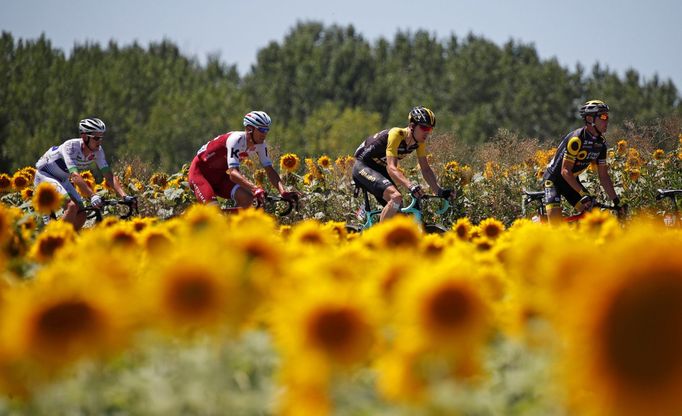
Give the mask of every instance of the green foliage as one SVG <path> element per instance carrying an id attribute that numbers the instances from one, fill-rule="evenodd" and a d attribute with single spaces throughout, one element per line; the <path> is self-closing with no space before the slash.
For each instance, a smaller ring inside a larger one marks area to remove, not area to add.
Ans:
<path id="1" fill-rule="evenodd" d="M 623 77 L 597 64 L 589 73 L 578 65 L 573 71 L 558 64 L 557 59 L 541 60 L 533 46 L 510 41 L 501 46 L 472 34 L 460 39 L 453 35 L 441 41 L 427 31 L 397 32 L 392 40 L 381 38 L 371 44 L 351 26 L 326 26 L 318 22 L 298 22 L 280 43 L 274 41 L 259 51 L 250 72 L 240 77 L 234 65 L 225 65 L 213 56 L 203 65 L 181 54 L 177 46 L 167 40 L 149 44 L 146 48 L 134 43 L 123 47 L 112 41 L 106 46 L 90 43 L 78 45 L 68 54 L 53 47 L 45 35 L 33 40 L 16 39 L 5 31 L 0 39 L 0 168 L 8 171 L 32 165 L 50 147 L 76 135 L 76 121 L 85 116 L 99 116 L 109 125 L 104 147 L 111 162 L 133 155 L 169 172 L 188 162 L 199 146 L 221 133 L 242 128 L 241 118 L 245 112 L 258 108 L 269 112 L 274 121 L 269 141 L 284 151 L 303 155 L 351 153 L 363 138 L 383 128 L 405 125 L 408 110 L 416 104 L 431 107 L 438 117 L 437 133 L 457 137 L 462 144 L 474 145 L 489 141 L 500 128 L 552 143 L 576 124 L 576 105 L 589 98 L 601 98 L 612 106 L 611 132 L 633 132 L 635 126 L 668 124 L 665 128 L 641 134 L 668 151 L 681 126 L 668 123 L 682 114 L 679 92 L 670 80 L 644 79 L 632 68 Z"/>

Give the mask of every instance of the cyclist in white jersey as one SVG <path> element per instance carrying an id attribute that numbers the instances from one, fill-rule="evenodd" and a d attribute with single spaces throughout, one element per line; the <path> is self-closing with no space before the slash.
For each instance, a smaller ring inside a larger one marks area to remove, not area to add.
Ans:
<path id="1" fill-rule="evenodd" d="M 79 128 L 80 138 L 74 138 L 66 141 L 59 146 L 53 146 L 40 158 L 36 164 L 35 186 L 43 182 L 47 182 L 53 185 L 61 194 L 66 195 L 70 198 L 64 213 L 63 220 L 72 224 L 77 231 L 82 227 L 86 219 L 85 213 L 78 211 L 83 205 L 82 199 L 75 186 L 88 198 L 93 206 L 101 208 L 102 198 L 91 190 L 78 171 L 86 169 L 94 162 L 100 170 L 107 181 L 121 198 L 130 199 L 125 192 L 107 164 L 101 144 L 106 128 L 104 122 L 97 118 L 89 118 L 79 121 Z"/>

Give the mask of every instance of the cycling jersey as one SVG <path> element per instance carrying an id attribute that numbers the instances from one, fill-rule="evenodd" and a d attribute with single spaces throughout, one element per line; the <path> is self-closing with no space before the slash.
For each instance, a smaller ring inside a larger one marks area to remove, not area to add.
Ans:
<path id="1" fill-rule="evenodd" d="M 226 172 L 228 168 L 238 168 L 242 160 L 250 157 L 256 154 L 263 167 L 273 166 L 269 157 L 265 143 L 257 144 L 250 151 L 246 142 L 246 133 L 242 132 L 229 132 L 215 138 L 200 148 L 190 166 L 188 181 L 198 200 L 204 203 L 215 201 L 216 196 L 226 198 L 233 198 L 238 187 L 230 178 Z"/>
<path id="2" fill-rule="evenodd" d="M 86 157 L 83 152 L 83 148 L 84 144 L 80 138 L 75 138 L 66 141 L 59 146 L 53 146 L 37 161 L 36 168 L 49 176 L 61 181 L 68 180 L 70 174 L 89 168 L 93 161 L 103 173 L 110 169 L 105 159 L 104 151 L 101 147 L 96 151 Z"/>
<path id="3" fill-rule="evenodd" d="M 37 171 L 34 180 L 34 185 L 37 186 L 44 181 L 52 184 L 60 194 L 67 195 L 73 200 L 80 204 L 83 200 L 69 179 L 71 173 L 75 173 L 81 170 L 89 169 L 93 162 L 102 172 L 106 172 L 110 169 L 105 159 L 104 151 L 101 147 L 96 151 L 86 157 L 83 152 L 84 142 L 79 138 L 75 138 L 66 141 L 59 146 L 53 146 L 40 158 L 36 164 Z"/>
<path id="4" fill-rule="evenodd" d="M 402 159 L 407 155 L 416 150 L 418 157 L 426 156 L 426 148 L 424 142 L 420 143 L 416 142 L 408 146 L 406 140 L 409 134 L 409 129 L 396 127 L 379 132 L 367 138 L 358 148 L 355 153 L 356 158 L 371 167 L 387 167 L 387 162 L 386 157 L 390 156 Z"/>
<path id="5" fill-rule="evenodd" d="M 238 168 L 242 160 L 257 154 L 260 162 L 263 167 L 272 166 L 265 143 L 257 144 L 252 149 L 248 149 L 246 141 L 246 135 L 244 131 L 238 132 L 228 132 L 215 138 L 201 147 L 197 153 L 197 157 L 206 168 L 213 169 L 219 169 L 223 172 L 229 168 Z"/>
<path id="6" fill-rule="evenodd" d="M 557 180 L 561 175 L 561 170 L 563 159 L 574 162 L 572 169 L 573 176 L 577 176 L 590 166 L 593 161 L 602 166 L 606 164 L 607 146 L 602 136 L 594 137 L 587 131 L 586 127 L 582 127 L 567 134 L 562 140 L 554 156 L 549 163 L 543 179 Z"/>

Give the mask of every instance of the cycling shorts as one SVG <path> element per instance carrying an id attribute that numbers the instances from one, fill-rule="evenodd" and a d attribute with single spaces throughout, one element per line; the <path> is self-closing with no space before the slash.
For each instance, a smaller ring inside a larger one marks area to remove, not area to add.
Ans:
<path id="1" fill-rule="evenodd" d="M 547 207 L 560 206 L 561 202 L 561 197 L 564 196 L 571 206 L 575 207 L 582 197 L 580 193 L 574 190 L 561 176 L 557 178 L 549 178 L 545 179 L 544 191 L 545 193 L 544 202 Z M 576 180 L 584 193 L 588 193 L 586 189 L 576 177 Z"/>
<path id="2" fill-rule="evenodd" d="M 216 195 L 226 199 L 233 198 L 238 186 L 230 180 L 226 170 L 215 169 L 211 169 L 196 156 L 191 163 L 188 175 L 188 182 L 198 201 L 202 203 L 208 203 L 216 201 Z"/>
<path id="3" fill-rule="evenodd" d="M 353 179 L 356 184 L 373 195 L 381 205 L 385 205 L 388 202 L 383 199 L 384 191 L 390 187 L 395 185 L 390 179 L 388 172 L 385 168 L 381 168 L 375 169 L 356 159 L 353 169 Z"/>
<path id="4" fill-rule="evenodd" d="M 69 179 L 61 180 L 52 176 L 50 173 L 38 169 L 35 173 L 34 182 L 35 187 L 44 182 L 49 183 L 62 195 L 67 196 L 77 204 L 82 205 L 82 198 L 74 186 Z"/>

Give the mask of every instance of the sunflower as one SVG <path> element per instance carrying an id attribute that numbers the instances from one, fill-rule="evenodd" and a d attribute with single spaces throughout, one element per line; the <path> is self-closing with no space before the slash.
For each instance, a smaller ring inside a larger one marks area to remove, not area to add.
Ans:
<path id="1" fill-rule="evenodd" d="M 53 185 L 47 182 L 42 182 L 35 188 L 32 199 L 33 206 L 36 211 L 42 214 L 48 215 L 59 210 L 62 205 L 63 200 L 63 196 L 55 189 Z"/>
<path id="2" fill-rule="evenodd" d="M 296 154 L 288 153 L 280 157 L 280 169 L 288 173 L 294 173 L 299 169 L 300 165 L 300 158 Z"/>
<path id="3" fill-rule="evenodd" d="M 13 176 L 11 180 L 13 189 L 16 191 L 21 191 L 30 185 L 30 181 L 29 177 L 25 175 L 24 171 L 17 171 Z"/>
<path id="4" fill-rule="evenodd" d="M 152 264 L 141 287 L 142 292 L 141 299 L 146 299 L 149 322 L 169 332 L 183 332 L 187 329 L 216 329 L 228 324 L 235 328 L 245 320 L 245 306 L 255 307 L 253 299 L 246 299 L 241 290 L 242 283 L 234 267 L 216 267 L 215 260 L 222 257 L 225 263 L 235 261 L 219 254 L 218 250 L 198 241 L 186 241 L 184 246 L 179 244 L 177 253 L 164 261 Z M 197 256 L 195 252 L 202 252 L 203 256 Z"/>
<path id="5" fill-rule="evenodd" d="M 120 302 L 120 298 L 105 285 L 98 284 L 97 290 L 92 290 L 92 286 L 75 277 L 70 267 L 44 269 L 34 284 L 15 290 L 8 294 L 0 327 L 0 344 L 4 345 L 10 356 L 17 360 L 37 361 L 46 369 L 58 369 L 82 357 L 96 355 L 114 350 L 121 346 L 127 338 L 125 311 Z M 52 277 L 44 275 L 56 275 Z"/>
<path id="6" fill-rule="evenodd" d="M 422 236 L 422 231 L 417 223 L 410 216 L 395 216 L 389 220 L 381 222 L 376 226 L 371 228 L 367 233 L 367 238 L 372 240 L 379 248 L 394 249 L 415 249 L 419 247 Z"/>
<path id="7" fill-rule="evenodd" d="M 22 199 L 25 201 L 28 201 L 32 199 L 34 192 L 33 188 L 31 187 L 25 187 L 21 192 Z"/>
<path id="8" fill-rule="evenodd" d="M 314 247 L 321 247 L 330 246 L 334 243 L 335 237 L 335 232 L 329 229 L 325 229 L 322 224 L 315 220 L 309 219 L 298 223 L 292 227 L 291 233 L 288 238 L 289 241 L 297 243 L 300 246 L 313 248 Z"/>
<path id="9" fill-rule="evenodd" d="M 26 166 L 19 171 L 28 178 L 29 182 L 33 183 L 35 176 L 36 170 L 34 167 L 30 166 Z"/>
<path id="10" fill-rule="evenodd" d="M 168 183 L 168 175 L 162 172 L 158 172 L 153 174 L 149 180 L 149 183 L 154 186 L 164 189 L 167 187 Z"/>
<path id="11" fill-rule="evenodd" d="M 14 217 L 10 209 L 6 208 L 6 206 L 2 203 L 0 203 L 0 248 L 7 241 L 9 240 L 13 233 L 13 229 Z"/>
<path id="12" fill-rule="evenodd" d="M 457 238 L 462 241 L 469 241 L 473 227 L 470 221 L 467 217 L 462 217 L 457 220 L 454 224 L 452 228 Z"/>
<path id="13" fill-rule="evenodd" d="M 317 164 L 322 168 L 327 170 L 331 168 L 332 164 L 330 157 L 326 155 L 321 155 L 317 160 Z"/>
<path id="14" fill-rule="evenodd" d="M 617 147 L 616 151 L 617 155 L 622 156 L 624 156 L 627 152 L 628 145 L 626 139 L 625 141 L 624 139 L 617 142 Z"/>
<path id="15" fill-rule="evenodd" d="M 155 254 L 162 254 L 173 244 L 173 238 L 167 230 L 157 227 L 147 227 L 142 232 L 140 238 L 142 245 L 148 253 Z"/>
<path id="16" fill-rule="evenodd" d="M 601 278 L 598 283 L 592 279 L 584 279 L 586 287 L 577 288 L 561 309 L 574 311 L 563 315 L 562 332 L 566 338 L 565 369 L 570 391 L 576 391 L 575 386 L 594 392 L 588 402 L 581 397 L 572 397 L 581 411 L 598 409 L 608 414 L 629 415 L 654 414 L 680 414 L 682 410 L 682 396 L 678 393 L 682 387 L 682 357 L 679 353 L 682 347 L 682 258 L 678 254 L 682 249 L 680 238 L 651 229 L 632 229 L 629 240 L 620 240 L 611 250 L 600 253 L 600 266 L 598 270 L 590 269 L 590 275 L 597 270 Z"/>
<path id="17" fill-rule="evenodd" d="M 11 190 L 12 186 L 11 177 L 5 173 L 1 173 L 0 176 L 0 192 L 8 192 Z"/>
<path id="18" fill-rule="evenodd" d="M 631 169 L 626 169 L 627 174 L 628 172 L 628 177 L 630 181 L 635 182 L 640 178 L 640 169 L 636 168 L 629 168 Z"/>
<path id="19" fill-rule="evenodd" d="M 657 149 L 653 152 L 652 157 L 652 158 L 656 160 L 660 160 L 664 158 L 665 156 L 665 151 L 661 149 Z"/>
<path id="20" fill-rule="evenodd" d="M 498 238 L 504 232 L 505 228 L 504 224 L 500 221 L 494 218 L 487 218 L 479 223 L 479 227 L 481 231 L 482 235 L 489 239 L 494 240 Z"/>
<path id="21" fill-rule="evenodd" d="M 39 262 L 46 262 L 52 259 L 56 252 L 75 239 L 75 232 L 73 226 L 69 223 L 62 221 L 50 221 L 42 232 L 35 241 L 31 249 L 30 257 Z"/>

